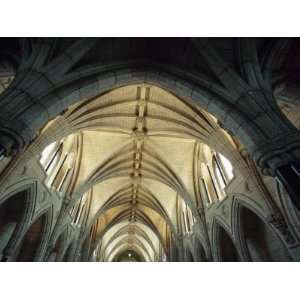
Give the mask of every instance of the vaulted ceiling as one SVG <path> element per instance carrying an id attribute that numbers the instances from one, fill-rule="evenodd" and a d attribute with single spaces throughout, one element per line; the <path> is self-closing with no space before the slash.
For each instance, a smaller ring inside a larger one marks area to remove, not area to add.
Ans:
<path id="1" fill-rule="evenodd" d="M 178 206 L 185 205 L 194 213 L 197 209 L 197 194 L 199 162 L 202 142 L 230 154 L 233 148 L 232 142 L 226 133 L 219 127 L 215 118 L 193 105 L 182 101 L 173 95 L 158 87 L 149 85 L 132 85 L 116 89 L 98 97 L 71 106 L 64 115 L 72 129 L 74 136 L 80 136 L 80 164 L 72 197 L 79 200 L 82 195 L 87 195 L 92 199 L 88 221 L 89 225 L 97 224 L 97 238 L 101 242 L 102 260 L 112 260 L 122 252 L 131 250 L 138 254 L 143 260 L 154 261 L 159 251 L 165 251 L 168 238 L 171 232 L 175 233 L 179 230 Z"/>
<path id="2" fill-rule="evenodd" d="M 175 74 L 177 79 L 171 83 L 181 88 L 179 79 L 185 79 L 217 94 L 226 92 L 223 88 L 231 89 L 233 82 L 227 86 L 219 75 L 229 68 L 242 77 L 247 68 L 248 42 L 254 47 L 260 65 L 271 72 L 271 83 L 275 85 L 288 76 L 291 85 L 299 77 L 297 55 L 299 41 L 292 42 L 290 59 L 286 62 L 286 53 L 274 45 L 279 41 L 272 39 L 209 38 L 209 43 L 205 42 L 205 38 L 194 39 L 188 38 L 104 38 L 90 39 L 62 38 L 30 39 L 5 39 L 0 54 L 0 74 L 2 78 L 0 92 L 8 86 L 15 75 L 14 85 L 23 82 L 24 75 L 30 79 L 30 98 L 19 105 L 12 105 L 14 98 L 5 97 L 7 111 L 14 107 L 10 117 L 12 124 L 27 124 L 21 131 L 27 132 L 21 140 L 31 141 L 49 119 L 59 116 L 60 121 L 49 122 L 41 133 L 49 136 L 40 145 L 52 142 L 70 134 L 77 140 L 79 164 L 69 196 L 76 202 L 84 196 L 91 198 L 91 203 L 88 224 L 96 227 L 96 234 L 103 250 L 102 260 L 112 260 L 123 252 L 131 249 L 144 260 L 154 260 L 158 252 L 166 249 L 167 236 L 179 232 L 178 207 L 185 203 L 193 213 L 198 210 L 197 195 L 198 166 L 201 159 L 202 144 L 206 144 L 229 159 L 237 170 L 243 163 L 230 136 L 219 125 L 218 120 L 201 109 L 196 104 L 185 101 L 147 81 L 130 81 L 130 84 L 144 82 L 149 83 L 122 86 L 123 82 L 116 79 L 130 76 L 122 71 L 128 68 L 138 72 L 152 68 L 158 73 Z M 115 75 L 107 79 L 114 90 L 105 89 L 97 96 L 99 84 L 97 77 L 110 72 Z M 45 108 L 42 115 L 34 109 L 35 122 L 30 111 L 34 103 L 32 94 L 39 100 L 39 108 Z M 216 69 L 213 63 L 215 59 L 220 59 L 226 68 Z M 289 40 L 284 39 L 277 44 L 284 49 Z M 19 114 L 23 116 L 21 123 L 15 121 Z M 207 97 L 206 101 L 213 105 L 211 98 Z M 212 52 L 204 50 L 208 44 Z M 245 105 L 245 115 L 250 110 Z M 65 147 L 71 147 L 65 139 Z M 22 111 L 28 111 L 25 118 Z M 45 78 L 39 74 L 48 74 Z M 245 53 L 241 54 L 241 47 Z"/>

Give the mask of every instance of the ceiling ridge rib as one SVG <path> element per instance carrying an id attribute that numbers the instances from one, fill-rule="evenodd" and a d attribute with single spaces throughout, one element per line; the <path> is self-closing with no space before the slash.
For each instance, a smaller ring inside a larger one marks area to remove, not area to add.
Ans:
<path id="1" fill-rule="evenodd" d="M 144 86 L 138 86 L 137 89 L 136 99 L 137 99 L 136 115 L 135 126 L 132 132 L 134 149 L 131 178 L 132 182 L 132 206 L 131 213 L 129 219 L 130 223 L 136 223 L 136 211 L 138 200 L 138 193 L 142 174 L 141 170 L 142 164 L 142 156 L 144 145 L 144 139 L 147 133 L 146 124 L 147 102 L 149 99 L 150 91 L 150 87 Z"/>

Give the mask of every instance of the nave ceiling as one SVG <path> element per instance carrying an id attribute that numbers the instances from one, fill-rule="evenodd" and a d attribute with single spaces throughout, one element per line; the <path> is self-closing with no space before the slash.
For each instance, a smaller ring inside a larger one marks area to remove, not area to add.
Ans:
<path id="1" fill-rule="evenodd" d="M 0 144 L 0 191 L 4 191 L 1 201 L 6 201 L 6 189 L 15 185 L 17 192 L 23 180 L 28 180 L 28 189 L 8 203 L 16 205 L 15 199 L 30 197 L 32 206 L 38 213 L 40 202 L 48 203 L 47 227 L 50 233 L 47 253 L 35 255 L 36 259 L 53 260 L 98 260 L 103 261 L 133 258 L 146 261 L 192 259 L 188 249 L 193 248 L 193 259 L 209 260 L 221 257 L 215 250 L 221 242 L 215 220 L 219 217 L 226 219 L 227 232 L 238 246 L 242 245 L 237 227 L 239 215 L 236 202 L 249 198 L 250 208 L 283 234 L 289 244 L 287 224 L 280 207 L 282 196 L 275 188 L 274 174 L 286 177 L 285 164 L 298 154 L 289 145 L 298 140 L 299 115 L 298 110 L 298 39 L 233 38 L 180 38 L 174 39 L 146 38 L 64 38 L 60 39 L 26 38 L 22 39 L 4 39 L 0 62 L 1 125 Z M 17 225 L 8 218 L 4 222 L 9 230 Z M 5 259 L 13 259 L 8 245 L 4 253 Z M 263 207 L 264 213 L 257 213 L 256 201 Z M 4 212 L 10 207 L 5 205 L 1 207 Z"/>
<path id="2" fill-rule="evenodd" d="M 75 201 L 79 201 L 85 197 L 90 197 L 91 203 L 88 223 L 91 225 L 97 223 L 97 232 L 99 239 L 103 236 L 102 243 L 108 243 L 105 247 L 107 256 L 111 251 L 116 253 L 111 259 L 118 254 L 117 248 L 123 249 L 126 244 L 128 248 L 137 247 L 143 253 L 142 257 L 153 260 L 160 243 L 164 250 L 167 235 L 180 231 L 178 211 L 179 206 L 184 205 L 194 213 L 197 209 L 197 189 L 198 183 L 195 174 L 199 168 L 199 161 L 203 142 L 223 151 L 226 147 L 226 156 L 234 152 L 234 143 L 225 132 L 219 127 L 215 118 L 191 104 L 184 102 L 168 92 L 158 87 L 149 85 L 132 85 L 117 89 L 93 99 L 79 103 L 70 107 L 63 116 L 72 128 L 72 133 L 64 139 L 64 151 L 81 153 L 76 175 L 70 196 Z M 54 119 L 43 129 L 42 134 L 46 135 L 56 123 Z"/>

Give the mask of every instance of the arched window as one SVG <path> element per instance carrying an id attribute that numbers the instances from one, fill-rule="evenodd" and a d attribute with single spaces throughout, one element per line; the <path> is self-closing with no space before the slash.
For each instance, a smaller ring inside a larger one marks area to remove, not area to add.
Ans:
<path id="1" fill-rule="evenodd" d="M 188 226 L 188 232 L 191 233 L 192 231 L 192 230 L 194 223 L 194 219 L 193 214 L 190 208 L 186 205 L 186 214 Z"/>
<path id="2" fill-rule="evenodd" d="M 59 146 L 57 142 L 54 142 L 45 147 L 41 154 L 40 162 L 44 168 L 48 175 L 49 173 L 50 167 L 54 165 L 55 163 L 55 159 L 56 161 L 58 157 L 57 153 L 58 154 L 60 148 L 61 148 L 59 143 Z"/>
<path id="3" fill-rule="evenodd" d="M 43 151 L 40 158 L 40 162 L 44 169 L 47 175 L 45 182 L 49 188 L 53 188 L 54 189 L 61 194 L 64 194 L 67 190 L 73 174 L 74 170 L 74 164 L 76 149 L 76 140 L 75 135 L 69 135 L 69 136 L 59 141 L 53 143 L 47 146 Z"/>
<path id="4" fill-rule="evenodd" d="M 74 205 L 73 209 L 71 211 L 71 215 L 73 218 L 73 220 L 74 224 L 81 225 L 83 221 L 85 213 L 86 213 L 87 207 L 87 196 L 88 195 L 84 194 L 81 199 L 78 203 Z"/>
<path id="5" fill-rule="evenodd" d="M 191 210 L 186 203 L 182 200 L 181 201 L 181 207 L 180 212 L 182 228 L 182 233 L 185 234 L 190 233 L 192 232 L 192 228 L 194 224 L 195 220 L 193 214 Z"/>
<path id="6" fill-rule="evenodd" d="M 203 199 L 206 205 L 210 205 L 208 204 L 212 203 L 211 197 L 208 190 L 207 184 L 204 178 L 202 177 L 200 177 L 199 182 L 201 198 Z"/>
<path id="7" fill-rule="evenodd" d="M 216 152 L 207 145 L 203 145 L 202 155 L 201 159 L 200 172 L 200 178 L 199 183 L 200 193 L 207 205 L 212 204 L 215 200 L 219 201 L 224 199 L 226 195 L 226 187 L 234 177 L 233 169 L 232 165 L 229 160 L 220 153 Z"/>
<path id="8" fill-rule="evenodd" d="M 40 162 L 42 166 L 43 166 L 46 173 L 47 174 L 46 183 L 48 187 L 51 187 L 55 177 L 56 177 L 57 171 L 58 166 L 61 159 L 63 144 L 62 142 L 55 142 L 45 147 L 41 155 Z"/>
<path id="9" fill-rule="evenodd" d="M 72 177 L 73 170 L 73 166 L 74 158 L 75 156 L 73 152 L 69 153 L 65 152 L 63 155 L 59 154 L 59 156 L 57 150 L 54 155 L 58 158 L 56 158 L 50 161 L 52 165 L 47 177 L 46 182 L 46 183 L 49 188 L 53 188 L 59 192 L 59 193 L 64 194 L 68 187 L 68 185 Z"/>
<path id="10" fill-rule="evenodd" d="M 218 196 L 219 200 L 221 200 L 226 196 L 226 192 L 225 189 L 232 179 L 234 177 L 232 164 L 231 164 L 229 160 L 219 153 L 214 153 L 212 157 L 212 162 L 214 173 L 216 189 L 218 190 Z"/>
<path id="11" fill-rule="evenodd" d="M 214 156 L 213 159 L 213 166 L 215 174 L 220 190 L 223 191 L 225 189 L 227 181 L 223 173 L 223 171 L 218 162 L 216 158 L 216 156 Z"/>
<path id="12" fill-rule="evenodd" d="M 232 165 L 228 159 L 221 154 L 219 153 L 216 154 L 216 159 L 223 173 L 224 178 L 226 178 L 226 183 L 230 182 L 233 178 L 234 176 L 233 169 Z"/>

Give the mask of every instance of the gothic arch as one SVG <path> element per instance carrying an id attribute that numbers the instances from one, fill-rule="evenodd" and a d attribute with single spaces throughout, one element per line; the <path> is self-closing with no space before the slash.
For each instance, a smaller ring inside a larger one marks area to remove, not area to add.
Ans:
<path id="1" fill-rule="evenodd" d="M 287 248 L 281 238 L 268 222 L 266 218 L 257 210 L 241 201 L 238 201 L 238 219 L 239 237 L 243 250 L 243 252 L 250 261 L 290 261 L 291 259 Z"/>
<path id="2" fill-rule="evenodd" d="M 47 245 L 50 239 L 51 234 L 53 211 L 52 207 L 49 207 L 42 211 L 39 215 L 35 217 L 35 220 L 43 216 L 45 217 L 43 229 L 42 233 L 41 234 L 41 238 L 38 249 L 37 248 L 35 259 L 38 261 L 43 260 L 47 250 Z"/>
<path id="3" fill-rule="evenodd" d="M 214 256 L 216 261 L 221 261 L 234 262 L 241 261 L 240 254 L 231 233 L 230 232 L 222 222 L 216 218 L 215 218 L 213 222 L 213 256 Z"/>
<path id="4" fill-rule="evenodd" d="M 235 194 L 232 198 L 231 221 L 231 226 L 233 234 L 238 247 L 240 249 L 240 253 L 243 260 L 248 261 L 250 260 L 249 254 L 247 248 L 243 239 L 241 230 L 240 225 L 241 217 L 240 212 L 241 214 L 241 207 L 242 205 L 250 209 L 262 218 L 267 219 L 267 215 L 271 213 L 270 209 L 266 203 L 261 202 L 259 203 L 255 200 L 245 195 L 241 194 Z"/>
<path id="5" fill-rule="evenodd" d="M 196 260 L 205 256 L 210 260 L 212 255 L 217 260 L 284 260 L 291 255 L 296 261 L 299 256 L 297 233 L 296 213 L 289 215 L 288 199 L 278 192 L 280 201 L 274 197 L 275 183 L 266 174 L 276 177 L 284 184 L 295 206 L 299 205 L 296 178 L 300 140 L 299 130 L 286 120 L 277 106 L 274 91 L 273 72 L 282 72 L 281 46 L 273 48 L 277 40 L 253 39 L 219 40 L 201 38 L 185 39 L 186 46 L 175 40 L 170 45 L 179 45 L 175 55 L 168 57 L 169 42 L 143 44 L 152 46 L 147 53 L 143 47 L 135 49 L 137 41 L 126 40 L 131 47 L 117 50 L 112 45 L 125 45 L 118 40 L 111 42 L 75 38 L 58 42 L 59 47 L 46 39 L 25 39 L 17 51 L 22 61 L 12 82 L 0 97 L 3 109 L 0 113 L 0 160 L 0 169 L 6 168 L 0 177 L 0 189 L 7 195 L 26 183 L 33 185 L 22 197 L 31 200 L 26 207 L 22 207 L 21 228 L 9 219 L 4 221 L 5 259 L 16 258 L 18 249 L 22 251 L 22 239 L 34 234 L 33 248 L 40 252 L 26 255 L 37 260 L 43 257 L 44 243 L 37 236 L 48 236 L 52 225 L 46 233 L 46 217 L 36 213 L 50 204 L 58 215 L 47 251 L 56 260 L 68 260 L 74 249 L 78 258 L 80 253 L 86 259 L 98 257 L 110 240 L 117 242 L 120 237 L 129 236 L 124 248 L 141 240 L 151 255 L 157 253 L 153 260 L 182 259 Z M 225 189 L 227 180 L 222 177 L 217 158 L 211 161 L 212 175 L 209 168 L 206 177 L 222 189 L 214 204 L 209 197 L 201 169 L 204 144 L 211 146 L 211 154 L 228 152 L 235 160 L 237 173 L 236 180 Z M 52 162 L 51 147 L 40 156 L 41 150 L 49 141 L 70 134 L 75 136 L 74 143 L 65 142 L 63 151 L 73 150 L 71 156 L 62 156 L 56 172 L 47 172 L 48 166 L 41 163 L 43 157 Z M 141 60 L 129 60 L 132 51 L 141 51 Z M 150 250 L 147 243 L 152 237 L 155 251 Z M 130 227 L 124 234 L 120 229 L 125 223 Z M 20 182 L 4 190 L 15 178 Z M 37 182 L 31 183 L 24 176 L 32 176 Z M 276 249 L 271 256 L 266 244 Z M 156 55 L 155 50 L 163 50 L 165 56 Z M 145 229 L 146 235 L 136 233 L 137 229 Z M 181 57 L 182 45 L 188 55 Z M 280 40 L 278 44 L 288 44 L 286 40 Z M 43 123 L 55 117 L 42 128 Z M 38 199 L 43 191 L 45 198 Z M 72 243 L 80 244 L 73 249 Z M 110 243 L 108 251 L 115 245 Z"/>
<path id="6" fill-rule="evenodd" d="M 22 219 L 24 218 L 24 214 L 26 206 L 26 202 L 27 194 L 26 190 L 16 193 L 5 200 L 1 202 L 0 209 L 0 223 L 1 245 L 1 253 L 5 249 L 7 245 L 15 235 L 15 234 L 19 229 L 21 223 L 22 225 Z"/>
<path id="7" fill-rule="evenodd" d="M 44 246 L 48 239 L 49 229 L 49 222 L 51 225 L 51 216 L 48 212 L 44 212 L 38 216 L 32 221 L 22 239 L 22 240 L 18 246 L 15 254 L 14 255 L 16 261 L 35 261 L 40 259 L 39 255 L 42 255 L 44 250 Z"/>
<path id="8" fill-rule="evenodd" d="M 198 78 L 198 84 L 195 84 L 193 80 L 183 80 L 179 71 L 175 76 L 170 70 L 164 71 L 156 67 L 152 67 L 156 65 L 151 63 L 151 68 L 129 68 L 125 65 L 119 65 L 119 70 L 104 73 L 94 78 L 82 79 L 81 88 L 63 88 L 56 90 L 57 93 L 64 95 L 62 98 L 50 94 L 51 102 L 51 108 L 48 108 L 48 118 L 43 120 L 43 124 L 34 123 L 37 127 L 29 130 L 36 133 L 49 119 L 58 115 L 70 105 L 78 102 L 84 99 L 90 99 L 94 97 L 102 95 L 113 89 L 134 84 L 151 84 L 159 87 L 175 95 L 180 99 L 198 105 L 221 120 L 226 119 L 226 121 L 223 125 L 226 129 L 235 134 L 246 147 L 251 150 L 256 145 L 257 141 L 265 137 L 259 128 L 240 110 L 232 106 L 230 102 L 234 100 L 229 96 L 225 89 L 209 82 L 202 78 Z M 241 124 L 243 124 L 243 130 L 238 130 Z M 25 113 L 32 113 L 30 109 Z M 80 75 L 85 73 L 81 70 Z M 230 118 L 228 115 L 230 111 Z"/>
<path id="9" fill-rule="evenodd" d="M 73 86 L 62 87 L 55 89 L 49 94 L 47 103 L 52 106 L 47 108 L 48 116 L 43 112 L 44 117 L 34 124 L 35 128 L 30 128 L 30 132 L 37 132 L 48 121 L 52 118 L 57 116 L 71 105 L 80 101 L 102 95 L 113 89 L 134 84 L 151 84 L 159 87 L 175 95 L 179 98 L 191 103 L 198 105 L 221 120 L 227 112 L 231 111 L 232 116 L 229 130 L 235 132 L 243 120 L 243 117 L 248 120 L 246 116 L 241 117 L 241 111 L 231 106 L 228 100 L 227 103 L 223 100 L 230 98 L 225 89 L 202 78 L 197 78 L 198 84 L 193 83 L 196 82 L 191 79 L 187 80 L 182 78 L 182 74 L 187 72 L 168 67 L 163 68 L 156 63 L 151 62 L 151 67 L 140 67 L 136 68 L 128 67 L 128 63 L 124 62 L 119 64 L 118 70 L 113 70 L 102 73 L 96 77 L 96 70 L 93 78 L 89 73 L 89 77 L 84 78 L 84 74 L 89 71 L 80 70 L 79 74 L 69 74 L 70 78 L 75 75 L 77 80 L 81 77 L 80 90 L 73 81 Z M 248 131 L 249 131 L 248 139 L 254 138 L 251 133 L 257 134 L 250 122 Z M 31 114 L 31 120 L 33 111 L 29 110 L 25 113 Z M 63 95 L 59 99 L 55 94 Z M 110 66 L 106 66 L 108 71 Z"/>
<path id="10" fill-rule="evenodd" d="M 146 255 L 142 255 L 143 258 L 147 257 L 148 261 L 151 261 L 151 256 L 149 252 L 145 247 L 144 244 L 137 239 L 137 237 L 132 237 L 135 241 L 136 242 L 132 245 L 129 244 L 127 238 L 125 237 L 118 241 L 118 243 L 107 253 L 103 253 L 104 257 L 106 261 L 112 261 L 114 257 L 115 257 L 117 253 L 123 252 L 123 250 L 120 250 L 124 247 L 126 249 L 132 248 L 139 249 L 139 252 L 144 254 Z"/>
<path id="11" fill-rule="evenodd" d="M 164 240 L 161 234 L 154 224 L 152 222 L 146 215 L 144 212 L 138 210 L 137 213 L 138 220 L 152 231 L 157 237 L 164 249 L 166 251 L 165 247 Z M 115 216 L 111 221 L 111 222 L 106 225 L 100 233 L 99 238 L 105 236 L 103 235 L 107 232 L 114 226 L 119 222 L 123 220 L 127 220 L 129 215 L 129 210 L 120 213 Z M 85 230 L 85 234 L 83 238 L 85 239 L 88 235 L 89 229 L 93 226 L 91 225 Z"/>
<path id="12" fill-rule="evenodd" d="M 6 192 L 0 201 L 0 214 L 2 212 L 5 216 L 5 220 L 2 216 L 1 219 L 4 220 L 2 226 L 8 226 L 6 230 L 10 231 L 9 236 L 6 236 L 6 245 L 2 247 L 2 251 L 5 257 L 3 258 L 4 260 L 9 259 L 13 255 L 14 249 L 18 246 L 22 239 L 26 231 L 29 223 L 30 224 L 33 213 L 35 207 L 37 190 L 37 183 L 30 180 L 24 180 L 6 188 Z"/>
<path id="13" fill-rule="evenodd" d="M 103 245 L 103 249 L 101 250 L 104 254 L 105 253 L 107 248 L 114 240 L 117 237 L 123 236 L 127 234 L 128 230 L 130 230 L 130 226 L 128 224 L 123 226 L 119 229 L 119 230 L 115 232 L 111 238 L 107 241 L 105 245 Z M 154 254 L 155 252 L 155 248 L 151 240 L 148 236 L 146 232 L 142 229 L 138 227 L 135 227 L 134 231 L 134 235 L 135 234 L 140 237 L 147 242 L 153 252 Z"/>

